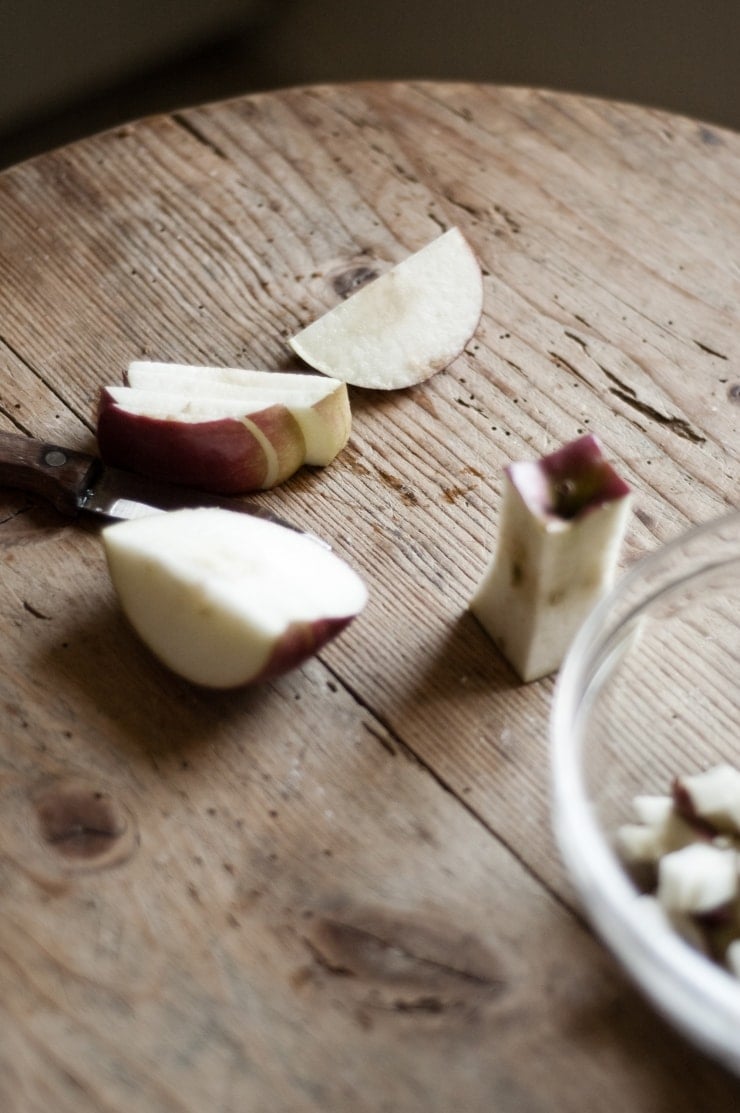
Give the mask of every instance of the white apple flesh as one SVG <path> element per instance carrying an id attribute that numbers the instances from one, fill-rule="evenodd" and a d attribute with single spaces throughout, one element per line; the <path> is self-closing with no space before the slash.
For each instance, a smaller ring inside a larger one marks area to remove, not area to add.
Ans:
<path id="1" fill-rule="evenodd" d="M 111 579 L 124 614 L 143 642 L 164 665 L 193 684 L 226 690 L 270 679 L 300 664 L 336 635 L 362 610 L 368 597 L 363 581 L 343 560 L 307 535 L 255 517 L 221 509 L 208 508 L 156 514 L 107 526 L 101 534 Z"/>
<path id="2" fill-rule="evenodd" d="M 644 863 L 656 865 L 664 855 L 692 844 L 702 838 L 702 832 L 679 814 L 671 807 L 662 818 L 649 822 L 622 825 L 617 832 L 617 848 L 625 861 L 633 864 Z M 709 839 L 709 835 L 704 835 L 705 841 Z"/>
<path id="3" fill-rule="evenodd" d="M 690 776 L 676 777 L 673 788 L 673 796 L 677 810 L 689 818 L 704 821 L 719 831 L 740 835 L 740 771 L 727 763 L 721 763 L 700 773 Z"/>
<path id="4" fill-rule="evenodd" d="M 451 229 L 341 302 L 290 339 L 290 346 L 310 367 L 356 386 L 387 390 L 407 387 L 419 383 L 450 364 L 462 351 L 477 328 L 484 302 L 481 269 L 471 248 L 457 227 Z"/>
<path id="5" fill-rule="evenodd" d="M 604 458 L 596 437 L 584 436 L 540 460 L 513 463 L 505 471 L 503 501 L 497 548 L 471 601 L 472 612 L 524 682 L 535 680 L 556 671 L 584 618 L 613 581 L 630 502 L 630 489 Z"/>
<path id="6" fill-rule="evenodd" d="M 715 913 L 729 906 L 736 897 L 738 885 L 738 872 L 735 851 L 703 843 L 695 843 L 663 856 L 659 862 L 657 897 L 661 904 L 668 912 L 689 913 L 696 916 Z"/>

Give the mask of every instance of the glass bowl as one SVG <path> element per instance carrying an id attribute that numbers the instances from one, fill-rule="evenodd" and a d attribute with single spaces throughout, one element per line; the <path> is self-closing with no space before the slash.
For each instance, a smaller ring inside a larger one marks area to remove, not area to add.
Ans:
<path id="1" fill-rule="evenodd" d="M 693 529 L 636 564 L 591 613 L 571 647 L 557 681 L 551 717 L 551 766 L 554 833 L 562 856 L 593 926 L 654 1006 L 694 1042 L 740 1076 L 740 981 L 660 922 L 640 893 L 614 847 L 618 826 L 634 821 L 632 798 L 645 793 L 669 794 L 675 775 L 697 773 L 721 761 L 740 766 L 740 511 L 728 516 Z"/>

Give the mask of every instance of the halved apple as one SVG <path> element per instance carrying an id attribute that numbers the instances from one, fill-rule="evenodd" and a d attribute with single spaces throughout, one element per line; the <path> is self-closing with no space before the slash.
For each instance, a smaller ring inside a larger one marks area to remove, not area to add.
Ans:
<path id="1" fill-rule="evenodd" d="M 345 382 L 365 388 L 392 389 L 407 387 L 426 379 L 452 362 L 475 332 L 482 311 L 483 291 L 481 270 L 474 253 L 460 231 L 454 227 L 340 303 L 290 339 L 290 347 L 311 367 Z"/>
<path id="2" fill-rule="evenodd" d="M 243 513 L 209 508 L 156 514 L 107 526 L 101 534 L 111 579 L 125 616 L 154 655 L 175 673 L 196 684 L 214 688 L 231 688 L 272 678 L 300 664 L 341 631 L 363 609 L 368 595 L 362 579 L 340 558 L 308 535 Z"/>
<path id="3" fill-rule="evenodd" d="M 351 413 L 346 383 L 312 374 L 227 368 L 144 361 L 133 361 L 128 368 L 126 376 L 129 387 L 141 390 L 151 390 L 160 394 L 187 394 L 195 400 L 207 399 L 250 403 L 245 413 L 254 413 L 253 403 L 281 404 L 288 408 L 300 426 L 305 442 L 305 462 L 310 465 L 323 466 L 331 462 L 347 443 L 351 429 Z"/>
<path id="4" fill-rule="evenodd" d="M 243 372 L 244 382 L 239 382 L 237 369 L 227 370 L 223 380 L 218 369 L 139 363 L 129 367 L 128 381 L 139 385 L 103 387 L 99 398 L 97 434 L 100 454 L 107 463 L 175 482 L 192 484 L 204 490 L 237 493 L 273 487 L 291 476 L 302 464 L 327 465 L 346 444 L 352 424 L 346 384 L 312 375 L 287 375 L 277 372 Z"/>

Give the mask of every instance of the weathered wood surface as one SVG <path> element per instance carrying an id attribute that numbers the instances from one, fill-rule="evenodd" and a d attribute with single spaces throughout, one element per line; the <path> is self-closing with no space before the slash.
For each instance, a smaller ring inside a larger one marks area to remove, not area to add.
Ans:
<path id="1" fill-rule="evenodd" d="M 354 430 L 349 447 L 329 469 L 302 473 L 263 502 L 326 537 L 369 581 L 369 610 L 316 661 L 263 689 L 221 696 L 193 690 L 155 665 L 118 615 L 94 528 L 68 525 L 22 496 L 1 493 L 2 633 L 0 644 L 0 1107 L 5 1113 L 333 1111 L 680 1111 L 737 1109 L 740 1085 L 683 1043 L 646 1005 L 584 926 L 549 833 L 547 732 L 552 680 L 521 688 L 465 608 L 496 540 L 501 466 L 594 430 L 637 494 L 624 563 L 738 500 L 740 138 L 658 112 L 546 93 L 460 85 L 393 84 L 283 91 L 142 121 L 29 162 L 0 176 L 0 424 L 85 449 L 93 445 L 95 393 L 137 357 L 288 368 L 286 337 L 349 290 L 361 267 L 377 274 L 454 223 L 469 237 L 485 269 L 485 316 L 465 355 L 424 385 L 393 395 L 353 391 Z"/>

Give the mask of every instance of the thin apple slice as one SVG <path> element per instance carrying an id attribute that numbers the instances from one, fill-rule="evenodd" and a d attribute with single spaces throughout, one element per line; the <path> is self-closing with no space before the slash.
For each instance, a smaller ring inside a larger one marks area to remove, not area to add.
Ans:
<path id="1" fill-rule="evenodd" d="M 142 361 L 133 361 L 128 368 L 126 377 L 129 387 L 165 395 L 189 394 L 194 400 L 224 401 L 242 401 L 249 404 L 244 413 L 254 412 L 253 402 L 282 404 L 289 410 L 301 428 L 305 443 L 305 464 L 320 466 L 329 464 L 347 443 L 351 429 L 351 413 L 346 384 L 338 380 L 312 374 L 198 366 Z M 226 413 L 233 417 L 236 412 L 227 409 Z"/>
<path id="2" fill-rule="evenodd" d="M 253 517 L 225 510 L 207 508 L 158 514 L 110 525 L 102 535 L 110 576 L 125 616 L 152 653 L 171 670 L 195 684 L 213 688 L 232 688 L 272 678 L 300 664 L 336 635 L 363 609 L 368 595 L 363 581 L 343 560 L 305 534 Z"/>
<path id="3" fill-rule="evenodd" d="M 407 387 L 419 383 L 450 364 L 460 353 L 477 328 L 484 302 L 481 269 L 471 248 L 458 228 L 452 228 L 324 314 L 289 340 L 290 346 L 310 367 L 355 386 L 387 390 Z"/>
<path id="4" fill-rule="evenodd" d="M 176 363 L 172 362 L 136 360 L 130 363 L 126 372 L 126 381 L 129 386 L 144 389 L 170 390 L 177 384 L 187 379 L 194 382 L 220 383 L 249 389 L 285 392 L 296 391 L 300 393 L 315 390 L 322 396 L 331 389 L 331 380 L 307 371 L 290 372 Z"/>
<path id="5" fill-rule="evenodd" d="M 305 442 L 298 422 L 285 406 L 255 402 L 252 411 L 246 414 L 244 404 L 214 405 L 203 399 L 193 400 L 187 396 L 160 396 L 148 391 L 133 392 L 131 387 L 108 387 L 101 390 L 98 411 L 97 436 L 100 455 L 106 463 L 167 481 L 194 486 L 206 491 L 236 494 L 273 487 L 289 478 L 305 462 Z"/>

